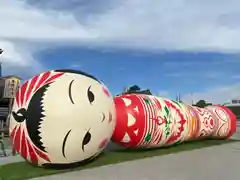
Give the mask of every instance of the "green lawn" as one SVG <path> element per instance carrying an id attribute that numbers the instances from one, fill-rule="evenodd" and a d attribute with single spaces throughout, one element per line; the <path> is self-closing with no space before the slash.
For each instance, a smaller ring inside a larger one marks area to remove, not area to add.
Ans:
<path id="1" fill-rule="evenodd" d="M 95 167 L 110 164 L 114 164 L 122 162 L 149 157 L 158 156 L 185 151 L 207 147 L 219 145 L 226 143 L 236 142 L 238 140 L 204 140 L 202 141 L 190 142 L 186 142 L 182 144 L 170 147 L 156 149 L 148 150 L 117 150 L 110 152 L 106 153 L 102 155 L 94 161 L 84 166 L 79 167 L 75 169 L 69 170 L 52 170 L 40 168 L 32 166 L 25 162 L 21 162 L 0 166 L 0 180 L 21 180 L 36 177 L 53 174 L 61 173 L 69 171 L 77 170 Z"/>

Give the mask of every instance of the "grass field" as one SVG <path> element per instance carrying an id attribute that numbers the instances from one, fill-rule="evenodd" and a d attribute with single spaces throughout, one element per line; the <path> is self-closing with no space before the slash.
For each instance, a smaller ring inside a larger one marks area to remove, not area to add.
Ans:
<path id="1" fill-rule="evenodd" d="M 148 150 L 116 150 L 103 154 L 93 162 L 86 165 L 74 169 L 68 170 L 50 170 L 32 166 L 27 163 L 23 162 L 14 163 L 0 166 L 0 180 L 21 180 L 31 178 L 48 175 L 78 170 L 100 166 L 111 164 L 114 164 L 122 162 L 127 161 L 149 157 L 158 156 L 185 151 L 207 147 L 219 145 L 226 143 L 236 142 L 238 140 L 204 140 L 202 141 L 190 142 L 186 142 L 182 144 L 170 147 L 156 149 Z"/>

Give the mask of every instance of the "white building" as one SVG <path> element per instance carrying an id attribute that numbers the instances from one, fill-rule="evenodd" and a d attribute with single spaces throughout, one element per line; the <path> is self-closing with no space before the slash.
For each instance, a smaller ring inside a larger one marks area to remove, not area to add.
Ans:
<path id="1" fill-rule="evenodd" d="M 223 103 L 227 106 L 240 106 L 240 99 L 235 99 L 231 100 L 229 102 L 225 103 Z"/>

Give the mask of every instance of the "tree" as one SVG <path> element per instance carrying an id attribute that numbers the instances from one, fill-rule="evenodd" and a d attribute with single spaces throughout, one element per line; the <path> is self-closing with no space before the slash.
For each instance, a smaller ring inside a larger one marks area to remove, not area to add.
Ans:
<path id="1" fill-rule="evenodd" d="M 206 106 L 208 105 L 205 100 L 200 100 L 194 105 L 201 108 L 207 107 Z"/>
<path id="2" fill-rule="evenodd" d="M 134 86 L 129 87 L 128 92 L 135 92 L 140 91 L 141 88 L 137 85 L 132 85 Z"/>
<path id="3" fill-rule="evenodd" d="M 151 95 L 153 94 L 151 93 L 150 89 L 148 89 L 144 91 L 144 94 Z"/>
<path id="4" fill-rule="evenodd" d="M 138 85 L 134 85 L 130 87 L 129 87 L 127 91 L 122 93 L 123 94 L 130 94 L 134 93 L 139 94 L 143 94 L 152 95 L 151 91 L 149 90 L 151 89 L 141 90 L 141 89 Z"/>
<path id="5" fill-rule="evenodd" d="M 133 93 L 140 94 L 152 95 L 151 91 L 149 90 L 151 89 L 147 89 L 145 90 L 141 90 Z"/>

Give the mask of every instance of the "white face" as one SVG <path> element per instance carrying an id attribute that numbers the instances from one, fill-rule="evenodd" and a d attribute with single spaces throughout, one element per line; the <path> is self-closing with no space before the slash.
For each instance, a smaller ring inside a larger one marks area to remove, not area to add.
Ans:
<path id="1" fill-rule="evenodd" d="M 112 135 L 116 122 L 114 101 L 102 84 L 93 79 L 86 76 L 70 73 L 66 73 L 55 80 L 48 88 L 43 97 L 44 110 L 43 114 L 45 115 L 39 129 L 42 143 L 49 156 L 51 162 L 56 163 L 71 163 L 84 160 L 100 152 L 106 146 Z"/>

